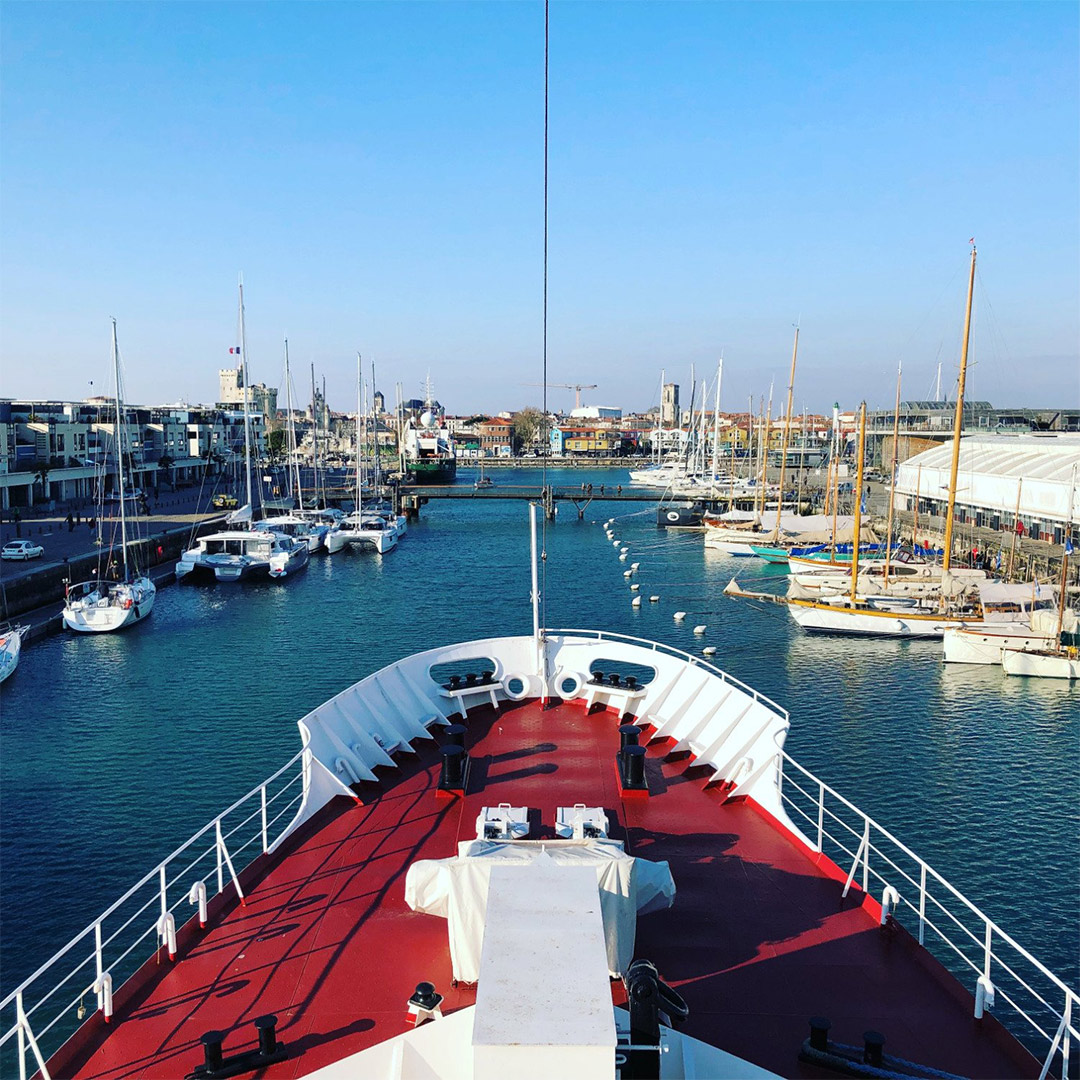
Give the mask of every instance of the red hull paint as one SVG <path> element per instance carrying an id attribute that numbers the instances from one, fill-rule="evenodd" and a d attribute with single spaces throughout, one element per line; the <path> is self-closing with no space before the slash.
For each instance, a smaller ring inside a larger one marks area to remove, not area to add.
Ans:
<path id="1" fill-rule="evenodd" d="M 505 802 L 530 806 L 534 836 L 553 836 L 555 807 L 581 802 L 606 808 L 615 835 L 638 857 L 669 860 L 678 891 L 674 908 L 640 918 L 635 955 L 652 959 L 692 1007 L 684 1031 L 787 1076 L 822 1075 L 796 1060 L 811 1014 L 828 1015 L 837 1041 L 858 1043 L 867 1027 L 884 1032 L 889 1052 L 984 1079 L 1038 1075 L 1036 1062 L 994 1021 L 974 1022 L 970 995 L 904 933 L 879 929 L 880 906 L 857 889 L 841 904 L 842 870 L 804 846 L 752 800 L 730 800 L 682 755 L 668 760 L 661 742 L 648 748 L 647 771 L 652 798 L 622 801 L 611 759 L 618 746 L 618 715 L 531 702 L 469 712 L 467 744 L 471 758 L 470 790 L 461 799 L 435 800 L 439 758 L 432 743 L 423 743 L 358 806 L 343 797 L 324 809 L 281 853 L 259 859 L 241 878 L 249 902 L 243 910 L 229 894 L 211 901 L 207 930 L 199 931 L 194 920 L 179 930 L 177 964 L 156 968 L 152 960 L 117 995 L 115 1022 L 109 1031 L 94 1016 L 53 1060 L 54 1075 L 106 1079 L 182 1076 L 203 1059 L 198 1036 L 212 1027 L 226 1032 L 226 1054 L 255 1047 L 252 1019 L 270 1011 L 279 1017 L 278 1036 L 295 1055 L 261 1074 L 272 1079 L 299 1076 L 408 1029 L 405 1008 L 417 982 L 430 980 L 444 996 L 445 1014 L 475 1003 L 474 987 L 452 987 L 446 921 L 409 911 L 404 902 L 404 874 L 414 859 L 451 857 L 459 839 L 472 838 L 480 807 Z M 623 1002 L 621 984 L 613 983 L 613 1000 Z"/>

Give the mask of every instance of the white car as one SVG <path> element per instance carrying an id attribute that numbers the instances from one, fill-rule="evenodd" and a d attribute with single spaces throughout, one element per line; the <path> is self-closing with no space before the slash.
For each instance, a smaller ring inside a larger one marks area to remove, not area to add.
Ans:
<path id="1" fill-rule="evenodd" d="M 9 542 L 0 551 L 0 558 L 7 560 L 27 560 L 40 557 L 44 554 L 44 548 L 26 539 Z"/>

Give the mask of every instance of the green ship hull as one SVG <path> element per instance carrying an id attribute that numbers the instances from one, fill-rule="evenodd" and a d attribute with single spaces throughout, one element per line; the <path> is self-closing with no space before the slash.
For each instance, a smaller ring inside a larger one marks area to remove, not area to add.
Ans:
<path id="1" fill-rule="evenodd" d="M 454 482 L 457 467 L 456 458 L 449 457 L 432 459 L 407 459 L 406 464 L 407 471 L 414 474 L 416 484 L 448 484 Z"/>

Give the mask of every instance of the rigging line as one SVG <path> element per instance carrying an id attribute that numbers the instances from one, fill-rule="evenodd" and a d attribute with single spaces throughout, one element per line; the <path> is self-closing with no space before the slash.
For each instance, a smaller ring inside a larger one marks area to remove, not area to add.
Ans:
<path id="1" fill-rule="evenodd" d="M 543 376 L 541 432 L 545 432 L 548 423 L 548 264 L 549 224 L 549 0 L 545 0 L 544 11 L 544 101 L 543 172 L 543 271 L 542 354 Z M 545 506 L 543 515 L 541 553 L 540 620 L 542 630 L 546 625 L 547 511 Z M 547 445 L 542 460 L 542 488 L 547 491 L 547 461 L 551 443 L 549 432 Z"/>

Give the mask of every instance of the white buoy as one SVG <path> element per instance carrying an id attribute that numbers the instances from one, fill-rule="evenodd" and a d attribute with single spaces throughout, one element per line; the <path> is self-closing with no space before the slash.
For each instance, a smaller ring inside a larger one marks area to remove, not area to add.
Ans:
<path id="1" fill-rule="evenodd" d="M 627 554 L 623 553 L 619 555 L 619 561 L 621 561 L 625 562 L 627 558 Z"/>
<path id="2" fill-rule="evenodd" d="M 614 540 L 613 542 L 613 546 L 617 548 L 620 547 L 620 541 L 618 540 Z"/>
<path id="3" fill-rule="evenodd" d="M 650 602 L 654 603 L 659 601 L 660 599 L 659 595 L 651 595 L 649 598 Z"/>
<path id="4" fill-rule="evenodd" d="M 629 579 L 631 576 L 631 572 L 629 571 L 624 571 L 624 578 L 625 578 Z"/>
<path id="5" fill-rule="evenodd" d="M 632 600 L 632 607 L 641 607 L 641 600 L 640 596 L 635 596 Z"/>
<path id="6" fill-rule="evenodd" d="M 640 590 L 640 584 L 631 584 L 630 588 L 632 592 L 636 592 Z M 625 577 L 629 575 L 624 574 Z"/>
<path id="7" fill-rule="evenodd" d="M 694 627 L 693 632 L 696 635 L 703 635 L 707 628 L 705 624 L 701 624 Z"/>
<path id="8" fill-rule="evenodd" d="M 637 571 L 640 566 L 640 562 L 634 562 L 630 564 L 633 571 Z"/>
<path id="9" fill-rule="evenodd" d="M 678 622 L 684 620 L 687 613 L 683 611 L 678 611 L 673 614 L 674 620 Z"/>
<path id="10" fill-rule="evenodd" d="M 620 549 L 621 553 L 624 554 L 628 553 L 629 549 L 627 546 L 622 546 Z"/>
<path id="11" fill-rule="evenodd" d="M 704 656 L 710 656 L 715 655 L 717 651 L 716 647 L 708 646 L 702 650 Z"/>

